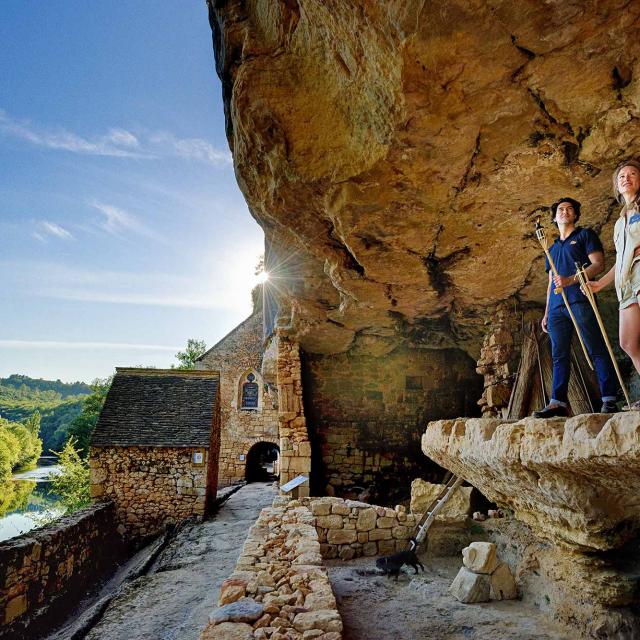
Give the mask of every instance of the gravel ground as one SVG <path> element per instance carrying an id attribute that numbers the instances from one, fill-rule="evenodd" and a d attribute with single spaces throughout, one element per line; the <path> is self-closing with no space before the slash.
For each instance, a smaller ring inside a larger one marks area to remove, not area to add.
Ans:
<path id="1" fill-rule="evenodd" d="M 418 575 L 401 573 L 398 583 L 386 576 L 380 576 L 375 567 L 375 558 L 361 558 L 347 562 L 335 560 L 327 561 L 331 583 L 335 593 L 345 628 L 343 640 L 575 640 L 575 635 L 554 624 L 538 610 L 517 600 L 476 604 L 463 604 L 454 599 L 447 591 L 461 564 L 461 557 L 421 559 L 427 571 Z"/>

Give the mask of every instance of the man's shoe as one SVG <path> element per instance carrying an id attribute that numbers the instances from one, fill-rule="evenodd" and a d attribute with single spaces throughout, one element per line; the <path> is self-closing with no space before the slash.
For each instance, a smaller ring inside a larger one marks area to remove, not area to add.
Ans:
<path id="1" fill-rule="evenodd" d="M 600 413 L 610 414 L 619 412 L 616 403 L 613 401 L 607 400 L 609 401 L 603 401 L 602 406 L 600 410 Z"/>
<path id="2" fill-rule="evenodd" d="M 566 407 L 561 405 L 548 405 L 548 406 L 538 411 L 534 411 L 532 415 L 535 418 L 545 418 L 560 417 L 564 417 L 568 416 L 568 411 Z"/>

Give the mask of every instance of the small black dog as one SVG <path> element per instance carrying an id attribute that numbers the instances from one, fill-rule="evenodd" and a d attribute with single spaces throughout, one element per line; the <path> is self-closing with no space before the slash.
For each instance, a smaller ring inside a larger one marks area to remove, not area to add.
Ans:
<path id="1" fill-rule="evenodd" d="M 398 581 L 399 574 L 403 565 L 407 565 L 412 566 L 415 570 L 415 574 L 418 574 L 418 567 L 425 571 L 424 567 L 416 555 L 415 551 L 417 544 L 416 539 L 410 538 L 410 549 L 376 559 L 376 567 L 384 572 L 387 576 L 395 576 L 395 581 Z"/>

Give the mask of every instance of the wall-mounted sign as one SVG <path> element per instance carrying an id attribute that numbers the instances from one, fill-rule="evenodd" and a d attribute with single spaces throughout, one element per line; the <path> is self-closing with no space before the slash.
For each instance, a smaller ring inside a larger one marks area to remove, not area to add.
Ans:
<path id="1" fill-rule="evenodd" d="M 242 386 L 242 394 L 241 407 L 244 409 L 249 409 L 258 408 L 258 395 L 259 387 L 255 380 L 254 374 L 248 373 L 247 380 Z"/>
<path id="2" fill-rule="evenodd" d="M 246 460 L 245 459 L 245 454 L 240 454 L 239 456 L 239 460 L 242 461 Z"/>
<path id="3" fill-rule="evenodd" d="M 194 451 L 193 453 L 192 460 L 193 464 L 200 465 L 204 464 L 204 453 L 201 451 Z"/>

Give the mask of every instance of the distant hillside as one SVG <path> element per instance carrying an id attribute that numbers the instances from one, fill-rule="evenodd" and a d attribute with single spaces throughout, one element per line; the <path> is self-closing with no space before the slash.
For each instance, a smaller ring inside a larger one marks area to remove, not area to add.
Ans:
<path id="1" fill-rule="evenodd" d="M 81 413 L 83 401 L 92 391 L 91 387 L 83 382 L 65 383 L 59 380 L 54 381 L 32 378 L 22 375 L 15 374 L 5 378 L 0 378 L 0 416 L 14 422 L 21 422 L 38 410 L 41 415 L 40 437 L 43 441 L 43 449 L 46 455 L 50 449 L 58 450 L 64 445 L 68 424 Z"/>
<path id="2" fill-rule="evenodd" d="M 41 379 L 34 379 L 24 375 L 13 374 L 6 378 L 0 378 L 0 386 L 11 386 L 19 389 L 24 386 L 29 389 L 41 391 L 52 391 L 57 393 L 64 398 L 71 396 L 91 393 L 91 387 L 87 384 L 83 382 L 65 383 L 60 380 L 53 381 Z"/>

